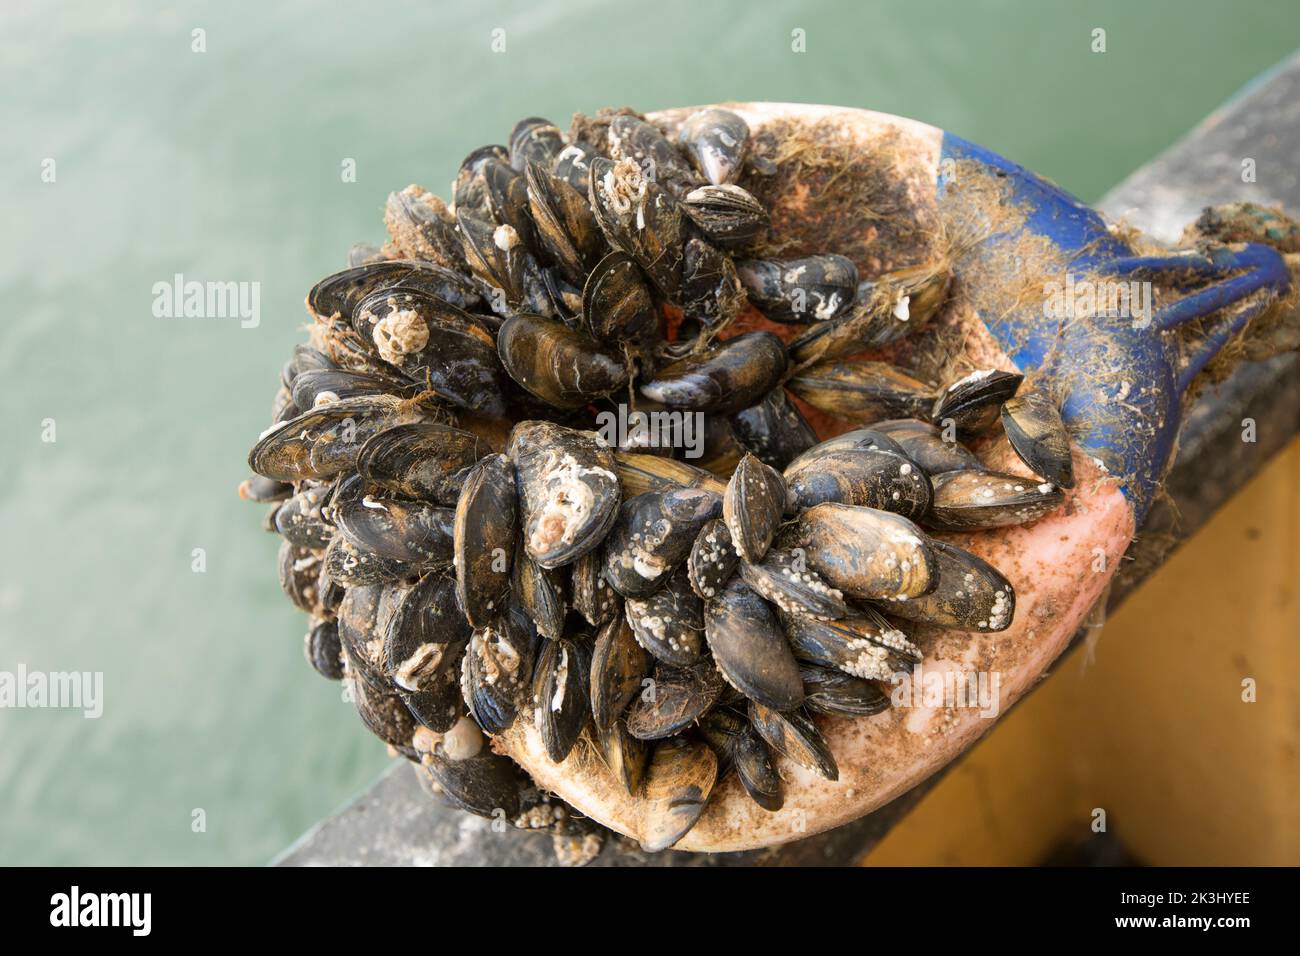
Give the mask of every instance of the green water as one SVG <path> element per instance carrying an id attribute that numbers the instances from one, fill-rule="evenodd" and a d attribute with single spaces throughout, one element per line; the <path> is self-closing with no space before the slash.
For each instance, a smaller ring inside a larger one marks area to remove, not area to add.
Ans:
<path id="1" fill-rule="evenodd" d="M 5 311 L 0 327 L 0 553 L 0 670 L 102 671 L 104 715 L 95 721 L 72 711 L 0 709 L 0 863 L 261 863 L 382 771 L 387 759 L 331 685 L 312 674 L 300 655 L 304 619 L 281 598 L 274 576 L 275 540 L 260 529 L 261 511 L 235 498 L 248 446 L 264 426 L 279 367 L 300 335 L 303 294 L 315 279 L 339 267 L 350 242 L 382 238 L 380 211 L 387 191 L 415 180 L 442 192 L 470 147 L 503 139 L 515 119 L 626 103 L 643 109 L 733 99 L 827 102 L 907 114 L 960 133 L 1037 169 L 1089 200 L 1158 151 L 1233 92 L 1300 44 L 1295 3 L 937 2 L 776 4 L 662 1 L 653 4 L 501 3 L 5 4 L 3 11 L 0 283 Z M 190 279 L 260 282 L 261 325 L 245 330 L 236 319 L 155 319 L 152 286 L 179 273 Z M 1090 53 L 1092 28 L 1106 28 L 1107 53 Z M 206 30 L 206 53 L 192 52 L 194 27 Z M 793 29 L 805 30 L 806 53 L 791 52 Z M 356 160 L 356 182 L 341 181 L 344 160 Z M 206 572 L 193 572 L 193 549 L 205 549 Z M 505 53 L 491 51 L 496 27 L 505 28 Z M 45 159 L 54 159 L 54 182 L 42 181 Z"/>

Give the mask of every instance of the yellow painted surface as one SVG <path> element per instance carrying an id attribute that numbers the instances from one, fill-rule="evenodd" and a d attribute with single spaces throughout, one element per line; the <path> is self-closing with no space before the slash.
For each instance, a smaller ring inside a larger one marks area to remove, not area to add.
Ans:
<path id="1" fill-rule="evenodd" d="M 1104 628 L 1094 647 L 1075 650 L 1026 701 L 993 729 L 864 861 L 868 865 L 1034 865 L 1061 845 L 1090 839 L 1094 808 L 1105 809 L 1107 828 L 1141 861 L 1157 865 L 1300 865 L 1300 443 L 1298 438 L 1138 589 Z M 1256 703 L 1243 702 L 1243 679 L 1256 681 Z"/>

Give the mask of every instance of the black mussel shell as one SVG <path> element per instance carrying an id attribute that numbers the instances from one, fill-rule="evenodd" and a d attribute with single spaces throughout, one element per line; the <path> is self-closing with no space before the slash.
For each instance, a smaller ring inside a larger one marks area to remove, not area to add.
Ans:
<path id="1" fill-rule="evenodd" d="M 930 480 L 922 468 L 904 455 L 879 449 L 834 450 L 803 457 L 799 464 L 787 468 L 784 476 L 789 490 L 791 511 L 799 511 L 826 502 L 865 506 L 900 514 L 919 521 L 930 508 L 932 497 Z"/>
<path id="2" fill-rule="evenodd" d="M 311 666 L 322 676 L 331 680 L 341 680 L 344 675 L 344 667 L 337 621 L 327 620 L 317 622 L 307 634 L 304 643 L 304 653 Z"/>
<path id="3" fill-rule="evenodd" d="M 778 753 L 795 763 L 830 780 L 838 780 L 838 767 L 827 743 L 812 721 L 800 711 L 779 712 L 752 700 L 749 706 L 750 719 L 759 736 Z"/>
<path id="4" fill-rule="evenodd" d="M 581 284 L 588 271 L 599 259 L 605 248 L 605 242 L 585 194 L 577 191 L 564 179 L 554 176 L 540 165 L 533 163 L 528 166 L 526 174 L 529 206 L 534 222 L 539 245 L 556 264 L 571 283 Z"/>
<path id="5" fill-rule="evenodd" d="M 705 636 L 715 663 L 729 684 L 747 697 L 779 710 L 787 710 L 800 706 L 803 698 L 803 688 L 796 661 L 774 612 L 758 594 L 738 578 L 733 578 L 721 594 L 705 605 Z"/>
<path id="6" fill-rule="evenodd" d="M 729 110 L 710 108 L 693 113 L 681 126 L 678 132 L 678 142 L 685 150 L 696 170 L 712 184 L 732 183 L 738 178 L 743 168 L 749 144 L 749 127 L 742 117 Z"/>
<path id="7" fill-rule="evenodd" d="M 840 255 L 820 255 L 790 260 L 751 259 L 737 262 L 738 274 L 752 304 L 773 321 L 797 324 L 828 321 L 837 317 L 852 305 L 858 282 L 858 272 L 852 261 Z"/>
<path id="8" fill-rule="evenodd" d="M 889 709 L 890 697 L 880 683 L 859 678 L 838 669 L 804 664 L 799 669 L 805 685 L 805 705 L 809 711 L 833 716 L 856 717 L 871 716 Z"/>
<path id="9" fill-rule="evenodd" d="M 548 169 L 565 145 L 564 135 L 551 121 L 538 117 L 530 117 L 517 122 L 509 137 L 509 157 L 511 166 L 522 173 L 530 163 L 537 163 Z"/>
<path id="10" fill-rule="evenodd" d="M 656 126 L 636 116 L 624 114 L 615 117 L 610 121 L 608 132 L 609 155 L 614 160 L 631 160 L 650 180 L 662 183 L 669 189 L 679 194 L 700 181 L 682 155 Z"/>
<path id="11" fill-rule="evenodd" d="M 916 525 L 903 516 L 869 508 L 825 502 L 805 510 L 781 534 L 777 545 L 787 550 L 801 548 L 810 565 L 833 587 L 852 597 L 880 600 L 908 599 L 929 592 L 937 580 L 935 559 L 927 538 Z"/>
<path id="12" fill-rule="evenodd" d="M 793 474 L 805 467 L 807 463 L 826 453 L 844 451 L 884 451 L 909 457 L 901 444 L 875 426 L 848 431 L 814 445 L 792 460 L 785 470 Z"/>
<path id="13" fill-rule="evenodd" d="M 787 368 L 784 344 L 773 333 L 760 331 L 741 335 L 716 344 L 708 350 L 679 360 L 658 370 L 653 378 L 641 386 L 641 394 L 672 407 L 730 414 L 753 405 L 778 385 Z"/>
<path id="14" fill-rule="evenodd" d="M 722 508 L 721 497 L 714 492 L 697 489 L 674 489 L 666 491 L 648 492 L 625 501 L 604 543 L 604 579 L 625 597 L 645 596 L 659 589 L 674 569 L 686 560 L 697 535 L 704 524 L 720 515 Z"/>
<path id="15" fill-rule="evenodd" d="M 249 468 L 264 477 L 287 482 L 308 479 L 329 479 L 355 466 L 364 445 L 374 435 L 395 426 L 419 420 L 422 416 L 418 410 L 395 396 L 369 395 L 342 400 L 312 409 L 269 429 L 250 451 Z"/>
<path id="16" fill-rule="evenodd" d="M 453 557 L 454 509 L 419 501 L 411 501 L 367 495 L 362 498 L 339 503 L 331 511 L 339 531 L 356 547 L 412 565 L 423 566 L 449 565 Z"/>
<path id="17" fill-rule="evenodd" d="M 945 439 L 939 428 L 929 422 L 916 419 L 894 419 L 875 423 L 872 428 L 897 442 L 902 452 L 918 464 L 932 477 L 948 471 L 978 469 L 982 467 L 975 455 L 955 440 L 955 429 L 951 440 Z"/>
<path id="18" fill-rule="evenodd" d="M 419 572 L 419 566 L 385 557 L 357 547 L 344 535 L 337 533 L 324 553 L 325 571 L 331 579 L 340 585 L 349 588 L 360 586 L 390 583 L 415 577 Z"/>
<path id="19" fill-rule="evenodd" d="M 582 432 L 548 422 L 527 421 L 516 424 L 511 432 L 508 454 L 517 467 L 526 553 L 543 568 L 554 568 L 568 563 L 597 548 L 618 516 L 621 496 L 613 451 L 601 445 L 594 433 Z"/>
<path id="20" fill-rule="evenodd" d="M 620 600 L 618 595 L 604 578 L 604 555 L 599 549 L 586 553 L 571 564 L 570 591 L 572 607 L 593 627 L 601 627 L 620 613 Z"/>
<path id="21" fill-rule="evenodd" d="M 481 459 L 468 474 L 455 511 L 454 544 L 457 595 L 463 612 L 474 628 L 486 627 L 501 610 L 510 585 L 512 559 L 517 544 L 518 520 L 515 469 L 509 458 L 498 454 Z"/>
<path id="22" fill-rule="evenodd" d="M 740 578 L 762 597 L 782 611 L 822 619 L 831 619 L 845 616 L 849 612 L 841 593 L 828 585 L 819 575 L 808 566 L 802 555 L 770 548 L 760 563 L 741 563 Z"/>
<path id="23" fill-rule="evenodd" d="M 637 642 L 657 659 L 675 667 L 688 667 L 699 661 L 704 654 L 704 639 L 703 602 L 691 589 L 684 572 L 678 571 L 662 588 L 643 598 L 628 597 L 625 604 L 625 615 Z"/>
<path id="24" fill-rule="evenodd" d="M 1004 430 L 1014 450 L 1030 469 L 1058 487 L 1069 489 L 1075 485 L 1070 437 L 1057 406 L 1044 392 L 1030 391 L 1007 400 L 1000 411 Z"/>
<path id="25" fill-rule="evenodd" d="M 746 455 L 737 466 L 728 484 L 723 499 L 723 518 L 728 528 L 734 549 L 744 561 L 754 562 L 761 560 L 781 523 L 787 501 L 788 493 L 781 474 L 752 455 Z"/>
<path id="26" fill-rule="evenodd" d="M 698 533 L 687 561 L 688 575 L 691 587 L 700 598 L 707 600 L 717 596 L 731 577 L 740 560 L 731 540 L 731 535 L 724 520 L 714 519 L 706 524 Z"/>
<path id="27" fill-rule="evenodd" d="M 821 363 L 798 371 L 787 383 L 787 387 L 797 396 L 812 406 L 837 418 L 868 424 L 884 419 L 927 415 L 934 402 L 934 390 L 925 383 L 884 362 L 859 360 L 836 363 Z"/>
<path id="28" fill-rule="evenodd" d="M 641 690 L 643 680 L 651 673 L 652 657 L 637 641 L 628 622 L 620 615 L 604 625 L 598 635 L 593 649 L 590 688 L 593 718 L 597 729 L 603 732 L 613 726 Z"/>
<path id="29" fill-rule="evenodd" d="M 418 391 L 418 387 L 410 381 L 338 369 L 304 371 L 294 378 L 292 391 L 293 405 L 299 409 L 309 409 L 341 399 L 367 395 L 392 394 L 407 398 L 411 397 Z"/>
<path id="30" fill-rule="evenodd" d="M 474 632 L 462 662 L 461 687 L 463 698 L 475 720 L 484 731 L 492 735 L 501 733 L 513 724 L 520 706 L 528 701 L 539 636 L 523 613 L 513 605 L 486 628 Z"/>
<path id="31" fill-rule="evenodd" d="M 543 641 L 535 667 L 533 686 L 534 718 L 550 760 L 559 763 L 566 758 L 584 729 L 591 714 L 588 683 L 590 668 L 590 649 L 580 642 L 565 638 Z"/>
<path id="32" fill-rule="evenodd" d="M 452 188 L 453 204 L 457 213 L 463 212 L 481 219 L 488 218 L 487 185 L 482 171 L 491 163 L 509 164 L 509 152 L 503 145 L 490 145 L 476 148 L 462 161 Z"/>
<path id="33" fill-rule="evenodd" d="M 730 421 L 736 436 L 743 446 L 766 464 L 778 469 L 783 469 L 798 456 L 817 444 L 816 434 L 784 389 L 779 387 L 771 391 L 758 403 L 733 415 Z"/>
<path id="34" fill-rule="evenodd" d="M 935 556 L 938 570 L 938 584 L 930 593 L 907 601 L 891 604 L 887 610 L 895 617 L 954 629 L 993 632 L 1005 630 L 1012 623 L 1015 607 L 1015 592 L 1009 581 L 996 569 L 978 557 L 962 549 L 938 540 L 932 540 L 930 544 Z"/>
<path id="35" fill-rule="evenodd" d="M 1034 521 L 1056 509 L 1064 499 L 1063 493 L 1053 484 L 1022 476 L 979 469 L 947 472 L 933 478 L 934 496 L 930 511 L 924 520 L 927 525 L 938 530 L 953 531 L 975 530 L 1024 524 Z"/>
<path id="36" fill-rule="evenodd" d="M 686 244 L 683 256 L 681 299 L 680 305 L 685 319 L 712 330 L 720 329 L 737 317 L 745 308 L 747 300 L 732 258 L 699 237 L 691 237 Z M 688 340 L 685 322 L 678 330 L 678 340 Z"/>
<path id="37" fill-rule="evenodd" d="M 624 252 L 614 251 L 600 259 L 587 278 L 582 291 L 582 317 L 586 329 L 597 341 L 614 344 L 626 344 L 635 349 L 649 349 L 661 338 L 662 319 L 642 272 L 633 259 Z"/>
<path id="38" fill-rule="evenodd" d="M 563 179 L 585 196 L 589 191 L 591 161 L 600 154 L 582 144 L 574 142 L 567 145 L 556 155 L 553 162 L 552 171 L 555 175 Z"/>
<path id="39" fill-rule="evenodd" d="M 677 299 L 682 279 L 682 258 L 686 235 L 686 217 L 676 199 L 656 182 L 645 175 L 643 168 L 630 160 L 615 163 L 598 157 L 592 163 L 589 199 L 598 222 L 610 245 L 634 258 L 663 295 L 671 300 Z"/>
<path id="40" fill-rule="evenodd" d="M 570 409 L 579 408 L 626 385 L 629 371 L 619 357 L 608 353 L 591 338 L 560 323 L 532 315 L 520 314 L 507 319 L 499 334 L 497 344 L 501 362 L 512 379 L 533 395 L 555 408 Z"/>
<path id="41" fill-rule="evenodd" d="M 998 419 L 1001 406 L 1016 393 L 1023 379 L 1021 374 L 994 369 L 986 369 L 971 373 L 946 386 L 935 401 L 930 416 L 931 420 L 942 429 L 950 420 L 955 426 L 957 437 L 964 439 L 980 434 L 989 429 Z"/>
<path id="42" fill-rule="evenodd" d="M 400 695 L 394 692 L 383 692 L 370 686 L 364 681 L 352 681 L 352 690 L 355 706 L 364 726 L 373 734 L 393 747 L 404 755 L 412 758 L 416 755 L 410 743 L 418 724 Z"/>
<path id="43" fill-rule="evenodd" d="M 338 314 L 350 323 L 357 304 L 377 291 L 417 291 L 434 296 L 458 308 L 469 309 L 478 305 L 481 299 L 473 284 L 459 272 L 433 263 L 414 260 L 381 260 L 352 267 L 322 279 L 309 293 L 307 303 L 313 313 L 323 318 Z M 299 370 L 306 370 L 300 363 Z"/>
<path id="44" fill-rule="evenodd" d="M 717 669 L 707 660 L 688 667 L 678 668 L 661 663 L 655 667 L 653 678 L 626 711 L 625 719 L 628 730 L 636 739 L 655 740 L 671 737 L 693 724 L 712 708 L 722 696 L 725 684 Z"/>
<path id="45" fill-rule="evenodd" d="M 513 822 L 521 812 L 524 793 L 530 785 L 526 777 L 510 759 L 492 752 L 471 720 L 463 719 L 452 726 L 430 752 L 423 755 L 421 763 L 446 800 L 459 809 L 485 817 Z"/>
<path id="46" fill-rule="evenodd" d="M 513 598 L 534 623 L 539 633 L 548 638 L 558 638 L 563 632 L 567 610 L 565 591 L 566 575 L 559 571 L 543 569 L 522 551 L 522 541 L 513 558 L 512 581 L 511 586 Z"/>
<path id="47" fill-rule="evenodd" d="M 781 620 L 797 660 L 837 669 L 862 679 L 889 681 L 897 669 L 919 662 L 922 654 L 902 632 L 876 611 L 866 608 L 835 620 L 818 620 L 802 615 L 782 613 Z"/>
<path id="48" fill-rule="evenodd" d="M 291 544 L 312 549 L 322 549 L 328 546 L 335 530 L 322 516 L 322 509 L 326 496 L 326 487 L 311 484 L 286 501 L 274 513 L 274 529 Z"/>
<path id="49" fill-rule="evenodd" d="M 441 504 L 454 506 L 458 502 L 466 470 L 492 451 L 488 443 L 471 432 L 438 423 L 426 422 L 397 426 L 378 433 L 367 441 L 356 461 L 357 472 L 367 481 L 400 495 L 411 498 L 426 498 Z"/>
<path id="50" fill-rule="evenodd" d="M 597 728 L 595 736 L 601 757 L 612 775 L 619 780 L 629 795 L 636 796 L 641 789 L 649 761 L 650 751 L 647 743 L 632 736 L 627 729 L 625 721 L 620 718 L 614 721 L 607 728 Z"/>
<path id="51" fill-rule="evenodd" d="M 373 343 L 377 356 L 415 382 L 432 389 L 443 402 L 494 417 L 504 416 L 503 378 L 493 333 L 467 313 L 421 292 L 389 292 L 384 290 L 360 302 L 352 322 L 359 335 Z"/>
<path id="52" fill-rule="evenodd" d="M 766 231 L 770 222 L 768 212 L 754 196 L 739 186 L 725 184 L 703 186 L 686 194 L 682 201 L 684 211 L 708 241 L 723 248 L 736 248 L 750 244 Z"/>
<path id="53" fill-rule="evenodd" d="M 385 209 L 385 221 L 393 244 L 403 258 L 428 261 L 450 270 L 460 270 L 465 263 L 451 215 L 442 199 L 419 186 L 413 184 L 398 192 L 390 193 Z"/>
<path id="54" fill-rule="evenodd" d="M 641 844 L 648 853 L 667 849 L 680 840 L 698 821 L 718 779 L 718 758 L 706 744 L 683 736 L 660 742 L 655 748 L 645 775 L 644 790 L 645 811 L 640 839 Z"/>
<path id="55" fill-rule="evenodd" d="M 650 491 L 684 487 L 701 488 L 722 493 L 726 486 L 717 477 L 706 470 L 687 463 L 661 456 L 619 451 L 615 455 L 618 478 L 627 498 Z"/>

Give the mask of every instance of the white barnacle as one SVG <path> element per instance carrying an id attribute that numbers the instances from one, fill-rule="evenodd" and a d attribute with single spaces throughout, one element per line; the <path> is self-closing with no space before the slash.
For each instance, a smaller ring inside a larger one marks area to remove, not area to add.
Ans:
<path id="1" fill-rule="evenodd" d="M 910 295 L 902 295 L 896 303 L 892 311 L 893 316 L 900 321 L 908 321 L 910 318 Z"/>
<path id="2" fill-rule="evenodd" d="M 560 660 L 555 673 L 556 688 L 550 704 L 551 712 L 558 712 L 562 709 L 567 685 L 569 665 L 569 657 L 567 647 L 561 645 L 560 652 Z"/>
<path id="3" fill-rule="evenodd" d="M 484 737 L 482 732 L 471 718 L 461 717 L 457 722 L 442 738 L 443 753 L 451 760 L 463 760 L 477 755 L 483 749 Z"/>
<path id="4" fill-rule="evenodd" d="M 420 352 L 429 342 L 429 330 L 427 324 L 415 310 L 395 308 L 374 325 L 372 335 L 377 350 L 384 361 L 394 365 L 400 365 L 406 356 Z"/>
<path id="5" fill-rule="evenodd" d="M 509 253 L 520 244 L 520 238 L 516 230 L 508 224 L 502 224 L 493 231 L 493 241 L 495 246 L 503 252 Z"/>

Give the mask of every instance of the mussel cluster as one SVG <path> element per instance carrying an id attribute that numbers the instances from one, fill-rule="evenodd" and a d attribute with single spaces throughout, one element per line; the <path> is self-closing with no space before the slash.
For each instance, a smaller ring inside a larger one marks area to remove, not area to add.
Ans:
<path id="1" fill-rule="evenodd" d="M 541 118 L 519 122 L 508 144 L 474 150 L 457 173 L 450 205 L 416 185 L 388 197 L 385 248 L 355 247 L 348 268 L 317 283 L 306 300 L 316 324 L 285 367 L 270 426 L 253 448 L 243 497 L 274 504 L 269 523 L 282 537 L 279 580 L 290 599 L 312 617 L 306 656 L 324 677 L 349 679 L 360 718 L 378 737 L 425 768 L 437 789 L 459 807 L 527 827 L 573 827 L 573 821 L 486 739 L 530 721 L 556 763 L 581 746 L 649 808 L 643 843 L 652 850 L 671 846 L 695 823 L 720 778 L 733 771 L 760 807 L 782 807 L 779 756 L 834 780 L 837 762 L 817 728 L 818 715 L 866 717 L 888 708 L 891 673 L 921 659 L 913 624 L 991 633 L 1008 627 L 1016 604 L 1011 583 L 985 561 L 922 530 L 963 531 L 1032 521 L 1057 507 L 1072 481 L 1069 442 L 1054 404 L 1011 372 L 985 369 L 938 389 L 881 360 L 861 357 L 926 323 L 943 304 L 950 280 L 945 269 L 923 265 L 861 281 L 853 262 L 834 253 L 784 260 L 748 256 L 768 231 L 768 210 L 736 180 L 769 174 L 739 114 L 712 108 L 693 114 L 671 134 L 627 109 L 577 118 L 569 135 Z M 621 445 L 595 430 L 598 414 L 622 408 L 701 415 L 703 454 L 694 463 L 633 433 Z M 964 444 L 999 423 L 1036 478 L 988 471 Z M 820 442 L 808 418 L 843 423 L 822 434 L 858 427 Z"/>

